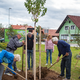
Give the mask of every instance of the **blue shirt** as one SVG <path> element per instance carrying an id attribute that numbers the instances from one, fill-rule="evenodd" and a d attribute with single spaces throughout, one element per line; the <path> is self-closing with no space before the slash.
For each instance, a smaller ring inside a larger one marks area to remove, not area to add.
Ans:
<path id="1" fill-rule="evenodd" d="M 14 57 L 13 53 L 7 52 L 6 50 L 2 50 L 2 52 L 0 52 L 0 60 L 4 61 L 5 63 L 5 60 L 7 60 L 8 66 L 11 70 L 12 68 L 13 71 L 11 71 L 13 74 L 17 74 L 13 72 L 14 70 L 13 70 L 12 66 L 12 65 L 14 58 Z M 4 57 L 5 59 L 3 59 Z"/>
<path id="2" fill-rule="evenodd" d="M 64 41 L 63 40 L 59 40 L 57 45 L 59 53 L 58 56 L 60 57 L 62 53 L 63 57 L 66 53 L 66 52 L 70 52 L 71 50 L 70 49 L 70 45 Z"/>

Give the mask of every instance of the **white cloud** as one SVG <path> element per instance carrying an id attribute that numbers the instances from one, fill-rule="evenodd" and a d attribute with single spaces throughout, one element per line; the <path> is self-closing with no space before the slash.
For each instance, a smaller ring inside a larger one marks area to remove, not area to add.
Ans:
<path id="1" fill-rule="evenodd" d="M 79 5 L 80 1 L 78 0 L 79 1 L 75 0 L 62 0 L 56 1 L 58 0 L 52 0 L 53 4 L 54 2 L 53 6 L 54 8 L 59 9 L 79 9 L 80 7 L 80 3 Z M 77 3 L 79 4 L 76 4 Z"/>
<path id="2" fill-rule="evenodd" d="M 75 15 L 79 16 L 80 14 L 80 0 L 46 0 L 45 7 L 47 7 L 47 13 L 45 14 L 46 15 L 40 18 L 38 24 L 37 22 L 37 26 L 40 25 L 45 28 L 51 28 L 55 29 L 55 28 L 57 29 L 60 25 L 66 16 L 67 15 Z M 13 24 L 27 24 L 33 26 L 34 26 L 34 22 L 31 20 L 31 16 L 33 15 L 29 14 L 28 13 L 28 12 L 24 5 L 24 2 L 27 0 L 0 0 L 0 23 L 8 25 L 6 24 L 8 24 L 8 20 L 9 14 L 8 16 L 9 12 L 9 8 L 13 8 L 10 10 L 10 23 Z"/>

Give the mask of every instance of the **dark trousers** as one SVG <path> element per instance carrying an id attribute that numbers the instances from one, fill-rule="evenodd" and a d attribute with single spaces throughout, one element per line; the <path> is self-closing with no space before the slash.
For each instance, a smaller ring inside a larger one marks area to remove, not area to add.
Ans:
<path id="1" fill-rule="evenodd" d="M 4 72 L 4 66 L 0 64 L 0 80 L 2 80 L 3 70 Z"/>
<path id="2" fill-rule="evenodd" d="M 66 67 L 66 78 L 69 79 L 70 79 L 71 73 L 71 60 L 72 54 L 73 53 L 69 52 L 69 56 L 64 57 L 61 62 L 61 76 L 64 76 L 64 70 Z"/>
<path id="3" fill-rule="evenodd" d="M 14 71 L 17 71 L 16 61 L 15 63 L 14 60 L 12 66 L 14 67 Z M 9 52 L 13 53 L 14 55 L 14 51 L 9 49 L 10 48 L 5 49 Z M 6 67 L 5 73 L 9 73 L 11 71 L 7 68 Z"/>

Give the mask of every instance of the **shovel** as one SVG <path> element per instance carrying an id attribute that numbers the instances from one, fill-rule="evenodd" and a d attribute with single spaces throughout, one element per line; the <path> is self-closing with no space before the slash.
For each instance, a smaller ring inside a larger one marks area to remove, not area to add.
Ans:
<path id="1" fill-rule="evenodd" d="M 28 80 L 16 72 L 11 69 L 3 64 L 4 63 L 1 63 L 2 65 L 12 71 L 25 80 Z"/>
<path id="2" fill-rule="evenodd" d="M 54 65 L 60 61 L 62 59 L 67 55 L 65 55 L 61 58 L 60 58 L 58 62 L 57 61 L 51 65 L 48 69 L 49 69 Z"/>

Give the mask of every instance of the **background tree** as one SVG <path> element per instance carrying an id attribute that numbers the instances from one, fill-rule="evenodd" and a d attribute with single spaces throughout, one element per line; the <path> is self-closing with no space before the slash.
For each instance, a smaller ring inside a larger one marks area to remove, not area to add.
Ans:
<path id="1" fill-rule="evenodd" d="M 75 34 L 74 40 L 77 44 L 79 46 L 75 49 L 80 49 L 80 30 L 78 29 L 79 30 L 75 29 L 78 31 L 75 31 L 76 35 Z"/>
<path id="2" fill-rule="evenodd" d="M 17 35 L 17 31 L 16 33 L 11 26 L 12 25 L 10 25 L 6 34 L 7 35 L 9 39 L 14 36 Z"/>
<path id="3" fill-rule="evenodd" d="M 4 35 L 4 29 L 2 24 L 0 24 L 0 37 L 2 37 L 3 39 Z"/>

